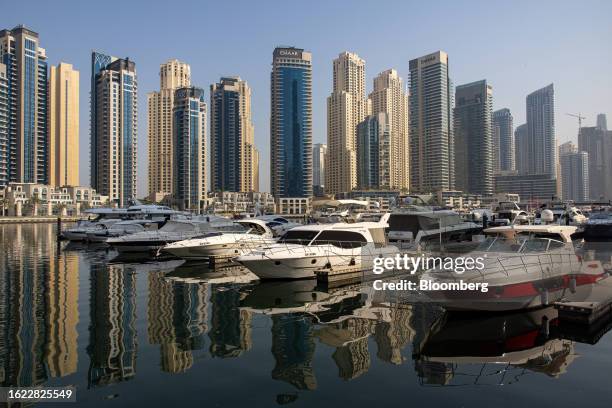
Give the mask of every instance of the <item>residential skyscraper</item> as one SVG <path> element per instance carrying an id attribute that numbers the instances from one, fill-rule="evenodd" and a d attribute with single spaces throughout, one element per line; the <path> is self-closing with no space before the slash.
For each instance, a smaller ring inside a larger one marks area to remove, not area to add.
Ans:
<path id="1" fill-rule="evenodd" d="M 392 177 L 391 171 L 392 167 L 390 163 L 392 159 L 393 150 L 392 145 L 391 127 L 389 116 L 386 112 L 379 112 L 379 113 L 367 116 L 358 126 L 357 149 L 358 171 L 358 180 L 357 187 L 362 190 L 375 189 L 390 189 Z"/>
<path id="2" fill-rule="evenodd" d="M 79 72 L 73 69 L 71 64 L 61 63 L 57 66 L 51 66 L 49 81 L 49 161 L 48 165 L 49 171 L 48 184 L 55 186 L 76 186 L 80 184 L 79 175 Z"/>
<path id="3" fill-rule="evenodd" d="M 310 53 L 298 48 L 290 47 L 279 47 L 274 50 L 271 78 L 271 83 L 270 162 L 271 191 L 275 199 L 295 197 L 312 197 L 312 57 Z"/>
<path id="4" fill-rule="evenodd" d="M 374 80 L 374 89 L 369 95 L 372 114 L 375 115 L 382 112 L 387 113 L 390 130 L 390 155 L 389 166 L 390 180 L 389 187 L 395 189 L 408 190 L 410 185 L 410 162 L 408 98 L 408 94 L 404 89 L 404 85 L 396 70 L 390 69 L 379 74 Z"/>
<path id="5" fill-rule="evenodd" d="M 251 117 L 251 90 L 247 83 L 239 77 L 222 77 L 219 83 L 211 85 L 211 125 L 211 189 L 215 191 L 250 192 L 259 190 L 258 172 L 259 162 L 258 164 L 259 155 L 254 143 L 254 130 Z"/>
<path id="6" fill-rule="evenodd" d="M 0 63 L 0 187 L 6 186 L 9 181 L 9 91 L 6 64 Z"/>
<path id="7" fill-rule="evenodd" d="M 200 213 L 202 203 L 206 198 L 206 113 L 207 109 L 203 89 L 195 87 L 185 87 L 176 89 L 174 97 L 173 122 L 174 167 L 173 174 L 173 193 L 175 202 L 180 210 L 192 210 Z"/>
<path id="8" fill-rule="evenodd" d="M 492 107 L 493 103 L 492 88 L 485 80 L 458 86 L 456 90 L 454 116 L 455 188 L 462 191 L 482 195 L 492 195 L 494 191 L 493 178 L 492 114 Z"/>
<path id="9" fill-rule="evenodd" d="M 91 186 L 97 185 L 98 175 L 98 162 L 97 157 L 98 153 L 97 138 L 96 136 L 98 127 L 97 114 L 97 75 L 112 62 L 116 61 L 119 58 L 94 51 L 92 51 L 91 62 L 90 95 L 90 182 Z"/>
<path id="10" fill-rule="evenodd" d="M 589 194 L 591 199 L 596 200 L 607 200 L 612 199 L 612 131 L 604 130 L 598 127 L 581 127 L 578 137 L 578 150 L 588 152 L 588 159 L 589 168 L 588 172 L 589 178 Z"/>
<path id="11" fill-rule="evenodd" d="M 108 195 L 111 202 L 121 206 L 127 205 L 136 195 L 136 177 L 137 129 L 137 80 L 135 63 L 128 59 L 117 59 L 102 68 L 95 76 L 95 91 L 91 95 L 97 99 L 93 103 L 95 114 L 94 120 L 96 126 L 92 135 L 92 153 L 91 173 L 96 176 L 92 181 L 92 187 L 103 195 Z M 95 64 L 96 58 L 95 52 L 92 58 Z"/>
<path id="12" fill-rule="evenodd" d="M 584 202 L 590 199 L 589 191 L 588 152 L 580 151 L 573 142 L 568 142 L 563 144 L 559 147 L 559 151 L 562 186 L 562 196 L 563 200 L 572 200 L 578 202 Z"/>
<path id="13" fill-rule="evenodd" d="M 515 147 L 513 121 L 513 117 L 509 109 L 504 108 L 493 112 L 493 152 L 494 172 L 507 171 L 515 170 Z"/>
<path id="14" fill-rule="evenodd" d="M 515 153 L 515 169 L 517 173 L 523 175 L 528 173 L 528 151 L 527 128 L 527 124 L 523 124 L 516 127 L 514 134 L 515 145 L 514 149 Z"/>
<path id="15" fill-rule="evenodd" d="M 148 154 L 149 158 L 148 169 L 148 190 L 151 198 L 158 201 L 172 194 L 173 177 L 172 173 L 173 169 L 173 121 L 174 93 L 177 88 L 191 86 L 190 66 L 173 58 L 160 66 L 160 90 L 151 92 L 147 95 L 148 101 Z"/>
<path id="16" fill-rule="evenodd" d="M 452 84 L 449 75 L 449 66 L 448 55 L 443 50 L 409 61 L 410 77 L 410 167 L 411 191 L 423 193 L 454 189 L 454 147 L 452 118 L 453 102 Z"/>
<path id="17" fill-rule="evenodd" d="M 552 83 L 550 85 L 535 91 L 527 96 L 526 101 L 527 133 L 528 147 L 527 151 L 528 159 L 528 174 L 547 174 L 556 179 L 556 167 L 557 163 L 556 156 L 555 120 L 554 115 L 554 88 Z"/>
<path id="18" fill-rule="evenodd" d="M 47 102 L 48 78 L 47 59 L 45 49 L 41 48 L 38 33 L 20 25 L 10 30 L 0 30 L 0 62 L 6 66 L 6 73 L 8 81 L 8 175 L 9 181 L 46 184 L 48 180 L 48 158 L 49 148 L 48 143 Z"/>
<path id="19" fill-rule="evenodd" d="M 315 196 L 319 196 L 324 194 L 325 188 L 326 154 L 327 156 L 327 144 L 318 143 L 313 145 L 313 191 Z"/>
<path id="20" fill-rule="evenodd" d="M 333 62 L 333 90 L 327 101 L 327 134 L 328 156 L 326 176 L 326 189 L 328 193 L 333 194 L 344 192 L 349 192 L 357 186 L 357 126 L 365 117 L 368 113 L 368 102 L 365 95 L 365 61 L 356 54 L 343 51 Z"/>
<path id="21" fill-rule="evenodd" d="M 597 115 L 597 123 L 596 127 L 601 130 L 608 130 L 607 125 L 607 119 L 606 114 L 602 113 L 601 113 Z"/>

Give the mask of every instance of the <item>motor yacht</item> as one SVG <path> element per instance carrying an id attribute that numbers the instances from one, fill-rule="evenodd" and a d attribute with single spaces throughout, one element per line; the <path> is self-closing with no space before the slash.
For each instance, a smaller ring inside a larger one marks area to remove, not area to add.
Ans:
<path id="1" fill-rule="evenodd" d="M 210 215 L 211 216 L 200 216 L 183 219 L 175 219 L 167 221 L 160 229 L 151 231 L 145 231 L 118 237 L 112 237 L 107 239 L 106 243 L 121 252 L 147 252 L 156 251 L 167 244 L 174 242 L 201 236 L 212 232 L 231 231 L 236 230 L 236 225 L 230 220 L 222 217 Z"/>
<path id="2" fill-rule="evenodd" d="M 583 214 L 581 210 L 568 203 L 560 202 L 551 202 L 541 206 L 535 215 L 535 224 L 543 223 L 541 215 L 544 211 L 549 210 L 553 213 L 553 222 L 562 225 L 582 225 L 587 221 L 587 217 Z"/>
<path id="3" fill-rule="evenodd" d="M 473 236 L 481 233 L 482 225 L 475 222 L 463 220 L 459 214 L 451 210 L 434 210 L 423 207 L 412 206 L 408 208 L 402 208 L 395 211 L 389 216 L 388 238 L 391 243 L 396 243 L 401 249 L 408 249 L 454 242 L 462 242 L 471 241 Z"/>
<path id="4" fill-rule="evenodd" d="M 520 220 L 525 220 L 528 216 L 527 212 L 521 209 L 516 202 L 510 201 L 501 201 L 497 203 L 494 209 L 494 219 L 490 219 L 489 221 L 499 226 L 504 225 L 508 225 L 516 223 Z"/>
<path id="5" fill-rule="evenodd" d="M 583 225 L 583 237 L 586 242 L 612 242 L 612 211 L 604 211 L 600 212 L 592 212 L 588 220 Z"/>
<path id="6" fill-rule="evenodd" d="M 372 267 L 374 257 L 392 256 L 398 252 L 398 248 L 387 244 L 384 230 L 388 225 L 387 216 L 382 218 L 380 222 L 344 223 L 320 224 L 296 227 L 284 234 L 277 243 L 261 247 L 236 258 L 238 262 L 242 264 L 262 279 L 293 279 L 314 278 L 316 270 L 353 266 L 365 269 Z"/>
<path id="7" fill-rule="evenodd" d="M 433 290 L 425 292 L 429 297 L 441 302 L 445 308 L 452 310 L 474 310 L 503 311 L 533 308 L 551 304 L 569 295 L 574 295 L 578 292 L 586 297 L 594 284 L 608 277 L 604 270 L 601 262 L 596 260 L 583 262 L 576 254 L 572 239 L 577 227 L 552 225 L 528 225 L 493 227 L 485 230 L 485 238 L 476 250 L 468 254 L 473 260 L 481 259 L 481 268 L 475 267 L 470 270 L 448 270 L 438 266 L 425 272 L 421 277 L 421 281 L 431 281 Z M 487 284 L 487 292 L 475 290 L 458 290 L 455 286 L 461 282 L 468 284 Z"/>
<path id="8" fill-rule="evenodd" d="M 87 230 L 87 241 L 93 243 L 105 243 L 110 238 L 118 237 L 145 231 L 156 230 L 166 222 L 164 219 L 160 220 L 137 219 L 135 220 L 129 220 L 121 221 L 110 224 L 100 223 Z"/>
<path id="9" fill-rule="evenodd" d="M 99 225 L 108 225 L 120 221 L 126 217 L 128 212 L 124 209 L 110 208 L 97 208 L 84 211 L 84 212 L 89 217 L 86 219 L 77 221 L 76 225 L 62 231 L 60 236 L 64 239 L 72 241 L 87 241 L 87 233 L 91 231 Z"/>
<path id="10" fill-rule="evenodd" d="M 289 230 L 302 224 L 290 221 L 282 216 L 274 215 L 263 215 L 255 218 L 266 222 L 268 227 L 272 230 L 275 236 L 280 236 Z"/>
<path id="11" fill-rule="evenodd" d="M 188 260 L 198 260 L 207 259 L 213 256 L 238 256 L 248 252 L 259 246 L 272 244 L 276 242 L 273 231 L 266 221 L 258 219 L 245 219 L 234 222 L 239 226 L 245 228 L 241 231 L 231 232 L 212 232 L 202 237 L 184 240 L 171 243 L 163 247 L 162 251 L 170 254 L 174 256 Z"/>

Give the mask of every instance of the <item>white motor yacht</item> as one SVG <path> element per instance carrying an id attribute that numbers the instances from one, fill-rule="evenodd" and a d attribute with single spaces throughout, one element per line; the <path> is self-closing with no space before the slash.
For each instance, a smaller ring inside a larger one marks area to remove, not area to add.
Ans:
<path id="1" fill-rule="evenodd" d="M 387 225 L 387 216 L 378 222 L 318 224 L 296 227 L 284 234 L 277 243 L 261 247 L 246 254 L 240 256 L 235 259 L 245 266 L 261 279 L 293 279 L 314 278 L 316 270 L 353 266 L 365 269 L 373 267 L 373 259 L 379 257 L 392 256 L 398 252 L 398 248 L 387 244 L 384 230 Z"/>
<path id="2" fill-rule="evenodd" d="M 110 238 L 105 242 L 120 252 L 145 252 L 156 251 L 169 243 L 183 240 L 205 235 L 212 232 L 227 231 L 231 231 L 236 229 L 235 224 L 230 220 L 222 217 L 210 215 L 211 216 L 200 216 L 184 219 L 176 219 L 167 221 L 160 229 L 151 231 L 145 231 L 123 236 Z"/>
<path id="3" fill-rule="evenodd" d="M 420 279 L 432 282 L 432 290 L 425 293 L 430 297 L 442 302 L 447 309 L 456 310 L 473 310 L 504 311 L 524 309 L 548 305 L 570 295 L 588 297 L 593 284 L 607 277 L 600 261 L 582 261 L 576 254 L 572 239 L 577 227 L 552 225 L 528 225 L 493 227 L 485 230 L 485 239 L 475 251 L 468 254 L 473 260 L 480 258 L 483 267 L 462 271 L 444 269 L 439 266 L 424 273 Z M 453 284 L 462 283 L 487 284 L 487 291 L 450 289 Z"/>
<path id="4" fill-rule="evenodd" d="M 212 232 L 202 237 L 184 240 L 171 243 L 163 247 L 162 251 L 170 254 L 174 256 L 188 260 L 198 260 L 207 259 L 213 256 L 238 256 L 246 253 L 262 245 L 267 245 L 275 243 L 274 234 L 266 221 L 258 219 L 245 219 L 236 221 L 237 225 L 243 227 L 244 231 L 228 232 Z"/>
<path id="5" fill-rule="evenodd" d="M 302 224 L 290 221 L 284 217 L 276 215 L 263 215 L 255 218 L 266 222 L 268 227 L 272 230 L 275 236 L 280 236 L 289 230 Z"/>

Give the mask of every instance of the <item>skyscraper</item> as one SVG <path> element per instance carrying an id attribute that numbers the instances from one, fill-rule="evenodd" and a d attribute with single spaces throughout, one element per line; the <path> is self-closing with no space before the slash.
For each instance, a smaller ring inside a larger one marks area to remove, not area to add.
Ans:
<path id="1" fill-rule="evenodd" d="M 553 84 L 535 91 L 527 96 L 526 101 L 527 133 L 528 149 L 527 147 L 528 165 L 528 174 L 548 174 L 552 179 L 556 178 L 556 144 L 555 129 L 554 106 L 554 91 Z"/>
<path id="2" fill-rule="evenodd" d="M 73 69 L 71 64 L 61 63 L 57 66 L 52 66 L 49 78 L 49 160 L 49 184 L 54 186 L 79 185 L 79 72 Z"/>
<path id="3" fill-rule="evenodd" d="M 358 171 L 358 180 L 357 187 L 362 190 L 375 189 L 390 189 L 392 177 L 391 171 L 393 167 L 391 165 L 393 151 L 392 144 L 391 128 L 389 116 L 386 112 L 378 112 L 380 113 L 367 116 L 358 126 L 357 149 Z"/>
<path id="4" fill-rule="evenodd" d="M 238 77 L 223 77 L 219 83 L 211 85 L 211 186 L 213 191 L 248 192 L 259 190 L 258 171 L 258 154 L 254 142 L 254 130 L 251 117 L 251 90 L 247 83 Z"/>
<path id="5" fill-rule="evenodd" d="M 206 105 L 203 89 L 195 87 L 185 87 L 176 89 L 174 97 L 173 122 L 174 167 L 173 174 L 173 193 L 175 202 L 180 210 L 191 210 L 200 212 L 202 203 L 206 198 Z"/>
<path id="6" fill-rule="evenodd" d="M 586 202 L 589 198 L 589 178 L 588 153 L 583 151 L 579 151 L 573 142 L 568 142 L 563 144 L 559 147 L 559 151 L 562 186 L 562 196 L 563 200 L 572 200 L 578 202 Z"/>
<path id="7" fill-rule="evenodd" d="M 315 196 L 320 196 L 324 194 L 325 190 L 325 176 L 326 166 L 327 144 L 318 143 L 313 145 L 313 192 Z"/>
<path id="8" fill-rule="evenodd" d="M 343 51 L 333 62 L 333 90 L 327 101 L 327 134 L 328 158 L 326 176 L 326 189 L 328 193 L 333 194 L 344 192 L 349 192 L 357 186 L 357 126 L 368 113 L 368 104 L 365 94 L 365 61 L 356 54 Z"/>
<path id="9" fill-rule="evenodd" d="M 151 198 L 158 201 L 172 194 L 173 174 L 173 144 L 172 140 L 173 124 L 172 122 L 175 90 L 180 87 L 187 87 L 191 85 L 190 65 L 174 59 L 160 65 L 160 90 L 148 93 L 148 154 L 149 158 L 148 169 L 148 190 Z"/>
<path id="10" fill-rule="evenodd" d="M 523 175 L 528 173 L 528 151 L 527 128 L 527 124 L 523 124 L 516 127 L 514 134 L 515 145 L 514 149 L 515 153 L 515 169 L 517 173 Z"/>
<path id="11" fill-rule="evenodd" d="M 6 67 L 8 83 L 8 174 L 9 181 L 46 184 L 48 180 L 48 138 L 47 105 L 48 70 L 45 49 L 40 48 L 39 34 L 21 25 L 11 30 L 0 30 L 0 60 Z"/>
<path id="12" fill-rule="evenodd" d="M 607 125 L 607 119 L 606 114 L 602 113 L 601 113 L 597 115 L 597 125 L 596 127 L 601 130 L 608 130 Z"/>
<path id="13" fill-rule="evenodd" d="M 372 115 L 383 112 L 387 113 L 390 129 L 390 158 L 389 163 L 390 181 L 389 188 L 408 190 L 410 183 L 410 154 L 409 137 L 408 94 L 404 89 L 404 85 L 396 70 L 390 69 L 379 74 L 374 80 L 374 88 L 369 97 L 371 104 Z"/>
<path id="14" fill-rule="evenodd" d="M 443 50 L 409 61 L 410 78 L 410 168 L 411 190 L 422 193 L 433 192 L 443 190 L 452 190 L 454 186 L 454 149 L 452 115 L 453 103 L 452 83 L 449 77 L 448 55 Z"/>
<path id="15" fill-rule="evenodd" d="M 279 47 L 274 50 L 271 78 L 271 120 L 270 124 L 271 186 L 271 191 L 276 199 L 294 197 L 312 197 L 312 57 L 310 53 L 294 47 Z"/>
<path id="16" fill-rule="evenodd" d="M 598 127 L 581 127 L 578 137 L 578 150 L 588 152 L 589 195 L 592 200 L 612 199 L 612 131 L 604 130 Z"/>
<path id="17" fill-rule="evenodd" d="M 515 170 L 515 147 L 513 121 L 513 117 L 509 109 L 505 108 L 493 112 L 493 142 L 494 172 Z"/>
<path id="18" fill-rule="evenodd" d="M 92 103 L 95 113 L 95 128 L 91 138 L 92 154 L 91 170 L 92 176 L 92 187 L 101 194 L 108 195 L 111 202 L 121 206 L 127 205 L 136 195 L 136 163 L 137 141 L 137 81 L 135 63 L 128 59 L 117 59 L 100 69 L 95 76 L 95 91 L 91 95 L 97 99 Z M 92 57 L 95 66 L 96 58 L 96 52 Z"/>
<path id="19" fill-rule="evenodd" d="M 456 91 L 454 115 L 455 187 L 459 190 L 475 194 L 492 195 L 494 191 L 493 180 L 492 114 L 492 87 L 484 80 L 458 86 Z"/>
<path id="20" fill-rule="evenodd" d="M 96 133 L 98 128 L 97 113 L 97 75 L 112 62 L 116 61 L 119 58 L 94 51 L 92 51 L 91 62 L 90 95 L 90 182 L 91 186 L 97 185 L 98 175 L 98 159 L 97 161 L 98 150 Z"/>
<path id="21" fill-rule="evenodd" d="M 0 187 L 7 185 L 9 180 L 9 92 L 6 65 L 0 62 Z"/>

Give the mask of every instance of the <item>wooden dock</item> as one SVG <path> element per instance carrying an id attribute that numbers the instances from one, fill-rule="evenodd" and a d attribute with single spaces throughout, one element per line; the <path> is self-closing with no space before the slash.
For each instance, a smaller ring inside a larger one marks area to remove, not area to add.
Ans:
<path id="1" fill-rule="evenodd" d="M 236 255 L 232 255 L 216 256 L 210 256 L 208 259 L 208 265 L 210 269 L 217 269 L 230 267 L 235 266 L 239 266 L 239 264 L 235 261 Z"/>
<path id="2" fill-rule="evenodd" d="M 50 216 L 23 216 L 19 217 L 9 216 L 5 216 L 0 218 L 0 224 L 14 224 L 37 223 L 53 223 L 57 222 L 58 216 Z M 65 217 L 61 217 L 62 222 L 75 222 L 79 220 L 85 218 L 80 216 L 67 216 Z"/>

